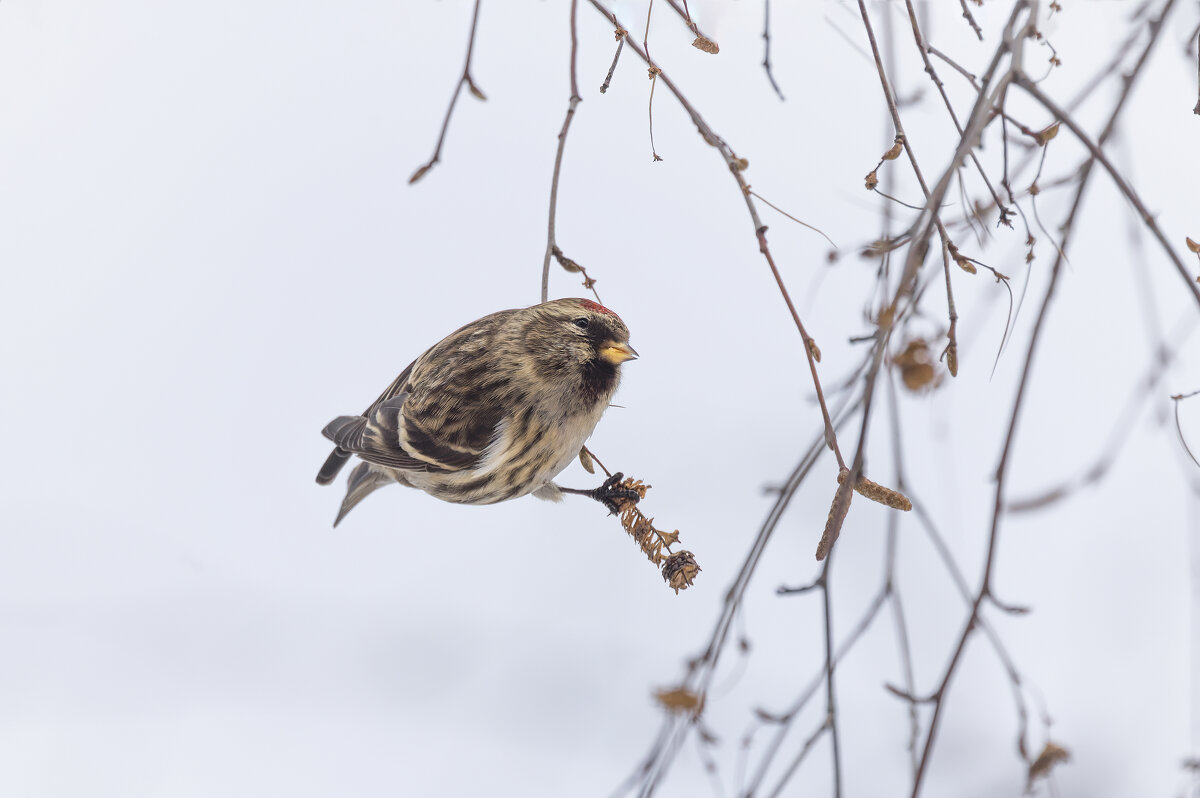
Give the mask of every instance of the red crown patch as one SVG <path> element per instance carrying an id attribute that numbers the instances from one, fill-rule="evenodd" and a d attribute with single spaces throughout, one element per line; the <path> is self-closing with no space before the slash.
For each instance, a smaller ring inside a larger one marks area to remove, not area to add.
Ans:
<path id="1" fill-rule="evenodd" d="M 600 304 L 586 299 L 581 300 L 581 305 L 586 308 L 593 311 L 610 315 L 617 317 L 616 313 Z"/>

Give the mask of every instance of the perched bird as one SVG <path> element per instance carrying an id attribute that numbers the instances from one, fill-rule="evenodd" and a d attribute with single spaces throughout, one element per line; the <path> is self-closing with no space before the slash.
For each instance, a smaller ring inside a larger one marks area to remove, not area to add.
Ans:
<path id="1" fill-rule="evenodd" d="M 319 484 L 330 484 L 352 455 L 362 460 L 349 475 L 347 491 L 334 526 L 373 490 L 394 482 L 417 488 L 446 501 L 468 504 L 489 504 L 528 495 L 559 501 L 563 492 L 588 495 L 613 508 L 612 498 L 637 498 L 616 486 L 613 478 L 594 491 L 561 488 L 551 480 L 577 456 L 618 388 L 621 364 L 637 357 L 624 322 L 612 311 L 591 300 L 570 298 L 488 315 L 455 331 L 411 363 L 361 416 L 338 416 L 322 432 L 337 445 L 316 477 Z"/>

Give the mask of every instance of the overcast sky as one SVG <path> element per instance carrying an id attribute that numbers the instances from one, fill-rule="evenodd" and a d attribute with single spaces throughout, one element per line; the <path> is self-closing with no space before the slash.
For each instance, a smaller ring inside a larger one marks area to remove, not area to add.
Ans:
<path id="1" fill-rule="evenodd" d="M 568 3 L 483 2 L 473 75 L 489 101 L 461 98 L 438 166 L 414 187 L 406 179 L 430 155 L 463 55 L 471 8 L 466 0 L 321 3 L 7 0 L 0 7 L 0 396 L 7 455 L 0 466 L 0 794 L 18 796 L 608 795 L 641 757 L 659 726 L 652 691 L 674 683 L 703 643 L 778 484 L 820 428 L 800 341 L 759 252 L 736 184 L 660 85 L 654 101 L 655 144 L 663 162 L 650 163 L 646 69 L 626 51 L 607 95 L 597 91 L 614 49 L 611 25 L 584 3 L 579 10 L 579 109 L 563 162 L 558 243 L 594 275 L 602 299 L 627 321 L 640 354 L 590 444 L 605 463 L 654 485 L 643 506 L 694 551 L 704 571 L 693 588 L 674 596 L 612 518 L 585 500 L 461 508 L 400 487 L 380 491 L 332 531 L 342 489 L 312 483 L 328 447 L 319 430 L 333 416 L 360 411 L 414 357 L 456 327 L 492 311 L 537 302 L 553 150 L 567 99 Z M 1097 174 L 1040 351 L 1010 473 L 1012 497 L 1028 496 L 1093 464 L 1149 362 L 1155 327 L 1166 330 L 1178 356 L 1133 420 L 1129 442 L 1105 481 L 1040 514 L 1012 515 L 1002 526 L 996 593 L 1033 613 L 994 620 L 1073 760 L 1056 774 L 1061 795 L 1177 796 L 1185 783 L 1181 759 L 1197 753 L 1195 617 L 1200 510 L 1170 416 L 1169 394 L 1200 389 L 1196 305 L 1105 176 Z M 855 7 L 845 2 L 773 4 L 773 62 L 787 102 L 776 99 L 761 69 L 761 3 L 692 0 L 692 11 L 722 52 L 706 56 L 666 6 L 656 7 L 650 40 L 655 57 L 742 157 L 754 190 L 825 232 L 849 254 L 879 235 L 881 203 L 861 183 L 893 137 Z M 1008 299 L 989 277 L 957 275 L 961 374 L 929 395 L 900 397 L 909 476 L 974 586 L 982 563 L 996 462 L 1051 249 L 1043 239 L 1013 340 L 991 375 Z M 826 457 L 787 513 L 747 598 L 742 624 L 753 656 L 729 656 L 707 708 L 726 790 L 735 787 L 738 745 L 755 708 L 784 709 L 823 661 L 818 597 L 776 598 L 775 587 L 808 581 L 837 470 Z M 1175 247 L 1200 236 L 1195 64 L 1182 50 L 1197 9 L 1181 2 L 1111 146 Z M 952 691 L 926 795 L 1015 795 L 1024 787 L 1011 694 L 994 656 L 976 639 Z M 882 688 L 901 679 L 892 629 L 883 618 L 838 671 L 847 795 L 902 795 L 908 782 L 905 706 Z M 776 259 L 823 354 L 821 377 L 836 385 L 860 358 L 874 264 L 851 254 L 828 266 L 825 240 L 765 209 Z M 916 523 L 904 518 L 899 565 L 920 693 L 934 688 L 964 619 L 961 602 Z M 1045 27 L 1064 64 L 1042 86 L 1066 99 L 1123 39 L 1130 2 L 1075 2 Z M 834 629 L 843 635 L 878 589 L 887 509 L 858 502 L 839 541 Z M 914 147 L 934 175 L 943 169 L 953 134 L 896 15 L 900 95 L 925 90 L 927 103 L 904 112 Z M 929 23 L 931 39 L 981 72 L 995 40 L 975 44 L 956 8 Z M 711 794 L 690 745 L 663 794 Z M 986 250 L 1019 289 L 1025 279 L 1021 231 Z M 823 746 L 796 777 L 793 794 L 826 794 L 830 767 Z M 1067 174 L 1081 151 L 1060 133 L 1045 177 Z M 881 482 L 892 476 L 883 413 L 869 452 Z M 1038 200 L 1047 227 L 1059 224 L 1069 196 L 1061 189 Z M 621 1 L 616 10 L 640 40 L 646 5 Z M 1080 115 L 1095 132 L 1114 95 L 1105 90 Z M 1200 398 L 1180 409 L 1194 449 L 1200 441 Z M 576 276 L 554 271 L 551 296 L 581 295 Z M 945 325 L 934 301 L 915 331 L 936 338 Z M 993 34 L 1008 4 L 991 1 L 975 13 Z M 597 481 L 573 464 L 559 481 L 584 488 Z M 970 97 L 946 76 L 964 116 Z M 820 722 L 816 701 L 798 729 Z M 1029 125 L 1051 121 L 1023 104 Z"/>

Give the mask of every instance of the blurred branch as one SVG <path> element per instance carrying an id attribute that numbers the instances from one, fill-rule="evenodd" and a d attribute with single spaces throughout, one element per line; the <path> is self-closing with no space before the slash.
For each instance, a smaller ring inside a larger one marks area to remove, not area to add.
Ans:
<path id="1" fill-rule="evenodd" d="M 1017 513 L 1043 509 L 1067 498 L 1078 490 L 1103 480 L 1135 428 L 1135 422 L 1145 403 L 1156 395 L 1155 389 L 1166 375 L 1177 354 L 1176 349 L 1164 342 L 1156 348 L 1150 365 L 1131 391 L 1123 410 L 1114 421 L 1105 445 L 1090 465 L 1080 470 L 1077 476 L 1064 480 L 1034 494 L 1009 500 L 1005 512 Z M 1195 327 L 1200 318 L 1194 315 L 1189 315 L 1181 321 L 1171 339 L 1181 345 Z"/>
<path id="2" fill-rule="evenodd" d="M 1198 91 L 1198 100 L 1193 110 L 1194 114 L 1200 115 L 1200 25 L 1198 25 L 1191 38 L 1195 38 L 1197 41 L 1197 51 Z"/>

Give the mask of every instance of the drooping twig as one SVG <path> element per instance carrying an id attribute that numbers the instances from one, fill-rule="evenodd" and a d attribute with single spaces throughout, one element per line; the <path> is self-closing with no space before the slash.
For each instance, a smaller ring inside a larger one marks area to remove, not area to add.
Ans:
<path id="1" fill-rule="evenodd" d="M 756 198 L 760 200 L 766 205 L 779 213 L 800 225 L 814 231 L 823 237 L 832 246 L 836 249 L 838 248 L 835 242 L 826 234 L 818 228 L 799 219 L 770 202 L 756 192 L 751 190 L 749 193 Z"/>
<path id="2" fill-rule="evenodd" d="M 653 0 L 649 1 L 643 43 L 643 51 L 648 68 L 648 74 L 651 86 L 648 103 L 649 134 L 652 152 L 652 161 L 657 162 L 664 160 L 658 155 L 654 142 L 653 113 L 653 99 L 658 77 L 661 71 L 652 61 L 648 44 L 648 38 L 653 7 Z"/>
<path id="3" fill-rule="evenodd" d="M 1174 395 L 1170 397 L 1173 401 L 1174 405 L 1174 418 L 1177 434 L 1180 442 L 1185 452 L 1195 465 L 1200 469 L 1200 462 L 1189 446 L 1183 432 L 1180 417 L 1180 406 L 1184 400 L 1200 395 L 1200 389 L 1191 393 Z"/>
<path id="4" fill-rule="evenodd" d="M 472 16 L 467 53 L 462 74 L 457 82 L 444 118 L 434 152 L 430 160 L 421 166 L 410 176 L 408 183 L 413 184 L 422 178 L 440 159 L 441 151 L 455 105 L 464 85 L 466 85 L 473 96 L 482 101 L 486 100 L 484 93 L 478 88 L 473 79 L 470 72 L 478 18 L 481 0 L 476 0 Z"/>

